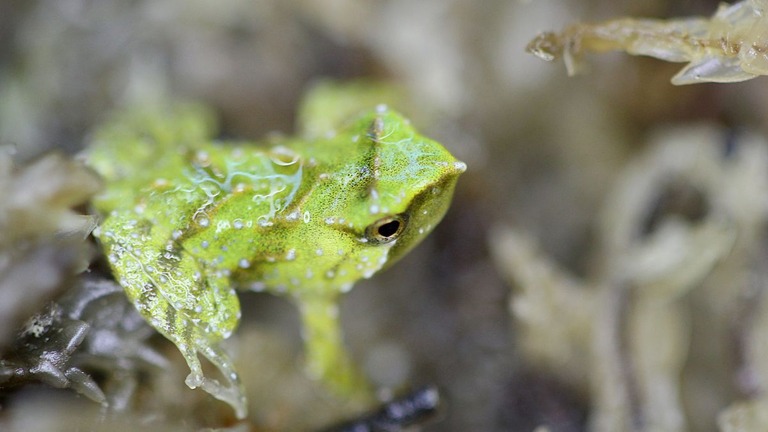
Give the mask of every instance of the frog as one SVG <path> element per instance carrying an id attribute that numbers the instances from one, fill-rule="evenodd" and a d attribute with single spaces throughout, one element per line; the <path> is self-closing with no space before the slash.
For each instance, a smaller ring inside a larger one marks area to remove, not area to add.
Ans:
<path id="1" fill-rule="evenodd" d="M 170 101 L 146 108 L 121 109 L 94 132 L 84 160 L 105 179 L 105 189 L 92 200 L 100 222 L 94 233 L 116 280 L 144 319 L 179 349 L 190 370 L 184 382 L 191 389 L 199 388 L 232 407 L 238 419 L 247 417 L 246 391 L 224 343 L 235 332 L 242 315 L 237 291 L 256 291 L 287 297 L 298 307 L 304 343 L 305 371 L 335 394 L 350 398 L 371 393 L 369 382 L 352 361 L 344 345 L 339 313 L 339 300 L 359 279 L 367 279 L 399 260 L 424 239 L 442 219 L 451 202 L 457 180 L 467 167 L 439 143 L 420 134 L 405 116 L 381 103 L 352 111 L 347 103 L 344 114 L 332 113 L 325 119 L 308 119 L 313 131 L 289 136 L 273 136 L 260 142 L 217 139 L 215 115 L 201 104 Z M 219 379 L 204 375 L 201 356 L 218 370 Z M 313 100 L 314 111 L 322 112 L 322 101 Z"/>

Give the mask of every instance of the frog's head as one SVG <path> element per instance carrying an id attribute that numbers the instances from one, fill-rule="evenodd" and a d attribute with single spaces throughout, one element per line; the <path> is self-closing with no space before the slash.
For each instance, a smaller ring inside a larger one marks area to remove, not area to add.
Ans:
<path id="1" fill-rule="evenodd" d="M 458 176 L 465 171 L 466 165 L 456 159 L 438 143 L 418 134 L 406 118 L 381 106 L 375 111 L 361 117 L 326 142 L 316 144 L 330 150 L 319 155 L 318 165 L 333 166 L 338 168 L 319 174 L 320 181 L 313 194 L 322 198 L 313 202 L 321 205 L 312 213 L 321 217 L 323 222 L 354 243 L 353 251 L 344 258 L 349 262 L 377 260 L 379 264 L 362 275 L 367 277 L 380 268 L 391 265 L 419 243 L 439 223 L 449 206 Z"/>

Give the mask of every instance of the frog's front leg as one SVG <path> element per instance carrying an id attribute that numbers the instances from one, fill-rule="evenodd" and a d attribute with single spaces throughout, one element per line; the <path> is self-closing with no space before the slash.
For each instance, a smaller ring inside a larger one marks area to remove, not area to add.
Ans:
<path id="1" fill-rule="evenodd" d="M 152 326 L 177 346 L 190 368 L 190 372 L 185 382 L 191 388 L 201 387 L 204 391 L 234 407 L 238 419 L 247 416 L 247 405 L 243 388 L 232 362 L 221 344 L 237 326 L 240 316 L 239 302 L 225 272 L 204 271 L 203 264 L 180 248 L 174 241 L 152 237 L 150 224 L 131 218 L 132 214 L 121 217 L 116 211 L 102 226 L 98 234 L 117 279 L 136 308 Z M 198 354 L 202 354 L 221 372 L 223 383 L 204 376 Z"/>
<path id="2" fill-rule="evenodd" d="M 354 401 L 368 401 L 372 396 L 372 391 L 367 381 L 360 371 L 356 368 L 345 350 L 342 339 L 338 303 L 338 295 L 329 294 L 327 295 L 303 295 L 297 296 L 297 301 L 301 314 L 303 329 L 302 335 L 305 341 L 306 366 L 310 375 L 320 379 L 339 395 Z"/>

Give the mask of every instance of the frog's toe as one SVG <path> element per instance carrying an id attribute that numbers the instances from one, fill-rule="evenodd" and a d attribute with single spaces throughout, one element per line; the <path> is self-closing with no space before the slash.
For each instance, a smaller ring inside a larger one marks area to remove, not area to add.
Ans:
<path id="1" fill-rule="evenodd" d="M 203 385 L 204 380 L 204 376 L 201 374 L 196 372 L 192 372 L 187 376 L 185 380 L 185 384 L 191 389 L 195 389 Z"/>
<path id="2" fill-rule="evenodd" d="M 183 345 L 187 349 L 183 354 L 191 371 L 185 379 L 186 385 L 192 389 L 200 388 L 215 398 L 228 404 L 234 409 L 238 420 L 247 417 L 247 399 L 239 377 L 227 354 L 219 344 L 209 341 L 205 343 L 198 342 L 197 346 Z M 209 378 L 204 375 L 198 357 L 198 353 L 206 357 L 220 372 L 223 379 L 223 384 L 215 379 Z"/>
<path id="3" fill-rule="evenodd" d="M 217 343 L 212 343 L 200 348 L 201 353 L 213 364 L 218 368 L 223 378 L 226 385 L 222 385 L 216 379 L 203 378 L 202 388 L 216 398 L 230 404 L 236 412 L 236 416 L 240 419 L 247 417 L 247 401 L 243 387 L 238 374 L 226 351 Z"/>
<path id="4" fill-rule="evenodd" d="M 247 401 L 243 389 L 239 384 L 239 380 L 228 385 L 223 385 L 214 379 L 203 377 L 201 388 L 208 393 L 217 399 L 229 404 L 233 408 L 238 419 L 244 419 L 247 415 Z"/>
<path id="5" fill-rule="evenodd" d="M 247 415 L 247 400 L 238 376 L 234 371 L 224 377 L 228 385 L 222 385 L 218 380 L 206 377 L 200 373 L 192 372 L 186 377 L 185 381 L 186 385 L 192 389 L 200 388 L 215 398 L 228 404 L 233 408 L 238 419 L 244 419 Z"/>

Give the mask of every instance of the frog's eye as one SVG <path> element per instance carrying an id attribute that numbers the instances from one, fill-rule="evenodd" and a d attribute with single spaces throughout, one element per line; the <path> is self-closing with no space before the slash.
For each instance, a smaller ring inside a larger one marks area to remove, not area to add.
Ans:
<path id="1" fill-rule="evenodd" d="M 397 239 L 404 230 L 406 225 L 406 218 L 402 215 L 395 215 L 382 218 L 367 227 L 366 232 L 366 236 L 370 242 L 377 243 L 387 243 Z"/>

